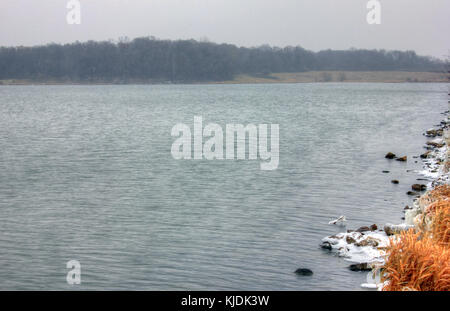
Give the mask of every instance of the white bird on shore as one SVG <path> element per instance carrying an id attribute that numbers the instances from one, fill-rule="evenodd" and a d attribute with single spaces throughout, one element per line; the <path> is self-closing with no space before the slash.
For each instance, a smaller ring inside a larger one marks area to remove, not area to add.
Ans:
<path id="1" fill-rule="evenodd" d="M 329 222 L 329 224 L 342 225 L 346 222 L 346 217 L 344 216 L 340 216 L 340 217 L 336 219 Z"/>

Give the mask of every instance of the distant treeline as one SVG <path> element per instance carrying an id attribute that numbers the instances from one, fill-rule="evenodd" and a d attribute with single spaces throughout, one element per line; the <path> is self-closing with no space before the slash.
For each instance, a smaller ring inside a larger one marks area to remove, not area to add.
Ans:
<path id="1" fill-rule="evenodd" d="M 277 72 L 332 71 L 443 71 L 445 62 L 434 58 L 419 56 L 413 51 L 355 50 L 326 50 L 318 52 L 309 51 L 300 47 L 271 47 L 266 45 L 252 48 L 239 47 L 229 44 L 220 44 L 191 40 L 170 41 L 148 37 L 115 42 L 97 42 L 91 41 L 83 43 L 78 42 L 70 44 L 49 44 L 44 46 L 26 47 L 0 47 L 0 80 L 13 79 L 71 81 L 76 82 L 101 82 L 124 83 L 132 81 L 188 82 L 203 81 L 218 81 L 231 80 L 237 74 L 264 75 Z"/>

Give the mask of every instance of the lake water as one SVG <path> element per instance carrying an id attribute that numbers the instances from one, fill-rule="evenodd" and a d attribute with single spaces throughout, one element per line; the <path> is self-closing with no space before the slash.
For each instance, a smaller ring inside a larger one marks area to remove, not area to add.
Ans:
<path id="1" fill-rule="evenodd" d="M 447 107 L 447 84 L 375 84 L 327 83 L 322 84 L 94 86 L 0 86 L 0 289 L 23 290 L 42 289 L 221 290 L 360 290 L 359 284 L 365 281 L 366 273 L 351 272 L 346 268 L 350 263 L 319 248 L 321 238 L 343 230 L 327 222 L 343 214 L 347 217 L 349 230 L 364 225 L 401 222 L 403 206 L 412 203 L 406 192 L 419 176 L 406 170 L 421 169 L 420 160 L 412 157 L 423 153 L 423 131 L 439 123 Z M 280 162 L 277 170 L 261 171 L 259 161 L 230 160 L 212 161 L 174 160 L 171 155 L 171 128 L 180 121 L 192 127 L 194 115 L 203 117 L 204 124 L 214 122 L 224 126 L 228 123 L 275 123 L 280 125 Z M 81 285 L 70 286 L 66 282 L 66 262 L 73 259 L 81 263 Z M 385 160 L 384 155 L 389 151 L 409 157 L 407 163 Z M 313 277 L 298 277 L 294 272 L 299 267 L 313 269 Z M 390 179 L 400 179 L 400 185 L 392 185 Z"/>

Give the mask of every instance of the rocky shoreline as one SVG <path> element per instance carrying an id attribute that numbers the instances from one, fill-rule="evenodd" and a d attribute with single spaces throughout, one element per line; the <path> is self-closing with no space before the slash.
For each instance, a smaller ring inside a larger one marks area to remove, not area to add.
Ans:
<path id="1" fill-rule="evenodd" d="M 428 206 L 434 201 L 429 197 L 433 195 L 433 189 L 441 185 L 449 185 L 450 155 L 450 132 L 449 111 L 442 113 L 446 118 L 438 125 L 425 131 L 424 135 L 430 139 L 425 146 L 426 152 L 413 158 L 422 158 L 423 170 L 418 172 L 422 177 L 418 179 L 428 184 L 413 184 L 407 194 L 415 197 L 411 207 L 407 206 L 404 209 L 404 222 L 399 224 L 386 223 L 383 228 L 379 228 L 375 225 L 361 227 L 355 230 L 350 230 L 323 238 L 320 245 L 323 248 L 350 262 L 349 269 L 353 271 L 368 271 L 367 283 L 361 284 L 361 287 L 382 290 L 386 285 L 386 281 L 382 283 L 380 275 L 386 262 L 388 250 L 392 242 L 398 239 L 399 235 L 411 229 L 415 231 L 423 227 L 427 214 Z M 385 157 L 389 161 L 408 161 L 406 156 L 397 156 L 390 151 Z M 341 216 L 338 220 L 329 223 L 334 224 L 341 220 L 345 221 L 345 217 Z M 391 180 L 395 184 L 399 182 L 395 180 Z M 444 200 L 450 199 L 446 196 Z"/>

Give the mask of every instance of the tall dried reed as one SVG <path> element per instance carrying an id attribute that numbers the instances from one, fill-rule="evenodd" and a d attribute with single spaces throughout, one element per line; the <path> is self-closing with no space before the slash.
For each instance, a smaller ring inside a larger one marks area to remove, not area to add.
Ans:
<path id="1" fill-rule="evenodd" d="M 391 239 L 391 243 L 387 250 L 387 258 L 384 268 L 382 279 L 386 284 L 383 289 L 387 291 L 402 291 L 406 290 L 429 291 L 450 291 L 450 285 L 450 186 L 444 185 L 436 188 L 425 195 L 421 198 L 422 202 L 426 204 L 421 222 L 416 230 L 412 229 L 402 233 Z"/>
<path id="2" fill-rule="evenodd" d="M 389 291 L 402 291 L 406 290 L 429 291 L 450 291 L 450 251 L 448 247 L 443 247 L 435 242 L 429 233 L 416 232 L 412 229 L 402 233 L 398 237 L 391 240 L 391 245 L 388 251 L 388 258 L 384 266 L 382 281 L 388 281 L 382 290 Z"/>

